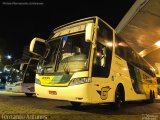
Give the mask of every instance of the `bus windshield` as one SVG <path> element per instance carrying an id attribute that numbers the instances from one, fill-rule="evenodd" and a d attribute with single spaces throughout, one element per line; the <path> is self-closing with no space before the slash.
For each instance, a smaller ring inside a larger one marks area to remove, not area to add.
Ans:
<path id="1" fill-rule="evenodd" d="M 67 73 L 80 71 L 84 71 L 88 69 L 88 59 L 90 47 L 90 43 L 85 42 L 85 35 L 83 32 L 82 34 L 70 35 L 57 38 L 51 39 L 48 43 L 50 47 L 50 51 L 47 58 L 36 68 L 38 68 L 37 72 L 40 73 Z"/>
<path id="2" fill-rule="evenodd" d="M 22 64 L 15 64 L 17 65 L 13 65 L 11 69 L 10 74 L 8 78 L 7 82 L 16 82 L 24 80 L 23 79 L 23 73 L 20 69 L 20 65 Z"/>

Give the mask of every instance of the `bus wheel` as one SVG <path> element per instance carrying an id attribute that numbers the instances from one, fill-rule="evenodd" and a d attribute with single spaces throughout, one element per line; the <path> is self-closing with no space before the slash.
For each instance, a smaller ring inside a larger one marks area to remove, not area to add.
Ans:
<path id="1" fill-rule="evenodd" d="M 28 97 L 32 97 L 33 95 L 33 93 L 26 93 L 24 94 Z"/>
<path id="2" fill-rule="evenodd" d="M 81 102 L 71 102 L 71 103 L 74 109 L 75 108 L 79 108 L 81 104 Z"/>
<path id="3" fill-rule="evenodd" d="M 119 109 L 120 108 L 123 101 L 122 96 L 122 95 L 119 89 L 117 87 L 115 94 L 115 102 L 113 104 L 114 109 Z"/>
<path id="4" fill-rule="evenodd" d="M 151 90 L 150 93 L 149 103 L 153 103 L 155 98 L 154 90 L 153 93 Z"/>
<path id="5" fill-rule="evenodd" d="M 155 94 L 153 90 L 153 100 L 155 100 Z"/>

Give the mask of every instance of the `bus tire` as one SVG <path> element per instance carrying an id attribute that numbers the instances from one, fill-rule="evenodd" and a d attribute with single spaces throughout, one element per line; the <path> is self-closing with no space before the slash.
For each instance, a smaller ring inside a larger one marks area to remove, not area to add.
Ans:
<path id="1" fill-rule="evenodd" d="M 24 94 L 28 97 L 32 97 L 33 95 L 33 93 L 26 93 Z"/>
<path id="2" fill-rule="evenodd" d="M 115 94 L 115 101 L 112 105 L 114 109 L 120 109 L 121 106 L 124 101 L 124 90 L 123 85 L 119 85 L 116 89 Z"/>
<path id="3" fill-rule="evenodd" d="M 81 102 L 71 102 L 73 108 L 79 108 L 81 104 Z"/>
<path id="4" fill-rule="evenodd" d="M 153 103 L 155 98 L 154 91 L 152 91 L 154 92 L 150 91 L 149 103 Z"/>
<path id="5" fill-rule="evenodd" d="M 153 90 L 153 102 L 155 99 L 155 94 Z"/>

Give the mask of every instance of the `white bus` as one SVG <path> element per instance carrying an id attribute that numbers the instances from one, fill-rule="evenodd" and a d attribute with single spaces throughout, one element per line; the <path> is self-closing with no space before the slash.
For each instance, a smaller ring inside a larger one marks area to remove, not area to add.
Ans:
<path id="1" fill-rule="evenodd" d="M 5 86 L 6 91 L 10 92 L 21 93 L 25 93 L 26 96 L 33 96 L 31 95 L 35 94 L 34 87 L 36 71 L 37 63 L 38 63 L 38 59 L 34 58 L 25 58 L 27 59 L 22 59 L 16 60 L 13 64 L 8 78 Z"/>
<path id="2" fill-rule="evenodd" d="M 63 25 L 53 30 L 51 35 L 48 40 L 44 40 L 36 38 L 31 41 L 30 47 L 30 51 L 34 54 L 38 55 L 34 50 L 34 46 L 40 43 L 45 43 L 46 47 L 46 55 L 41 55 L 42 57 L 37 68 L 36 78 L 35 83 L 35 88 L 36 96 L 41 98 L 45 98 L 61 100 L 70 101 L 72 105 L 78 107 L 82 103 L 112 103 L 114 107 L 119 108 L 122 102 L 128 101 L 149 100 L 151 103 L 157 95 L 157 85 L 155 73 L 153 68 L 142 58 L 123 40 L 117 35 L 114 29 L 99 17 L 95 16 L 96 17 L 92 17 L 79 20 Z"/>

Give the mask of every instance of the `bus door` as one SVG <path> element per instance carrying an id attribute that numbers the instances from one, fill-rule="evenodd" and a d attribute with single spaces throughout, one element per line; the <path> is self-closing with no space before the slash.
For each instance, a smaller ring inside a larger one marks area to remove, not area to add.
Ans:
<path id="1" fill-rule="evenodd" d="M 39 61 L 35 59 L 31 59 L 26 70 L 25 76 L 23 81 L 24 85 L 23 83 L 23 88 L 25 93 L 28 92 L 26 93 L 34 92 L 34 85 L 35 81 L 36 69 L 38 62 Z"/>
<path id="2" fill-rule="evenodd" d="M 91 82 L 92 87 L 92 91 L 91 93 L 93 97 L 92 100 L 94 102 L 100 102 L 106 100 L 108 96 L 108 92 L 109 92 L 111 88 L 109 84 L 107 83 L 109 83 L 108 79 L 110 71 L 112 55 L 112 52 L 105 46 L 98 42 L 97 41 L 97 45 L 95 50 L 93 63 L 92 74 L 92 84 Z"/>
<path id="3" fill-rule="evenodd" d="M 91 98 L 93 102 L 102 102 L 106 100 L 107 100 L 108 96 L 108 92 L 109 93 L 111 88 L 109 84 L 110 70 L 112 58 L 113 44 L 113 33 L 112 29 L 109 28 L 103 21 L 99 20 L 98 22 L 98 26 L 96 42 L 96 47 L 94 51 L 94 56 L 92 66 L 93 64 L 92 71 L 92 81 L 91 85 L 92 90 L 91 93 L 93 97 Z"/>

